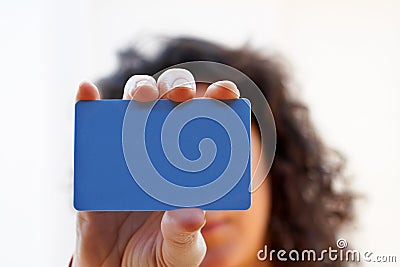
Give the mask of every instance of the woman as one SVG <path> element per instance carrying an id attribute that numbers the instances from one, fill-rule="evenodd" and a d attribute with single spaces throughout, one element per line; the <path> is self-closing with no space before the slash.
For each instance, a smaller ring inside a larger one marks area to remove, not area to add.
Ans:
<path id="1" fill-rule="evenodd" d="M 273 60 L 247 49 L 229 49 L 201 40 L 185 38 L 169 40 L 162 51 L 153 59 L 140 54 L 136 48 L 130 48 L 120 53 L 119 70 L 99 82 L 99 89 L 93 84 L 85 82 L 80 85 L 76 100 L 90 100 L 115 98 L 134 99 L 138 101 L 152 101 L 161 96 L 179 102 L 202 96 L 220 99 L 234 99 L 240 97 L 240 92 L 247 89 L 228 81 L 221 81 L 211 84 L 198 83 L 194 86 L 182 86 L 182 80 L 193 85 L 192 76 L 186 70 L 174 69 L 164 72 L 156 82 L 151 76 L 137 74 L 154 74 L 175 64 L 191 61 L 215 61 L 234 67 L 250 77 L 261 90 L 269 104 L 275 119 L 277 134 L 277 143 L 275 159 L 268 178 L 252 196 L 252 207 L 245 211 L 209 211 L 205 213 L 199 209 L 182 209 L 164 212 L 79 212 L 77 223 L 77 244 L 73 262 L 76 267 L 91 266 L 250 266 L 343 266 L 343 262 L 315 261 L 300 262 L 295 260 L 281 261 L 274 256 L 262 262 L 257 255 L 267 245 L 269 250 L 298 250 L 313 249 L 317 252 L 335 246 L 339 229 L 351 219 L 353 198 L 350 192 L 336 192 L 333 185 L 342 179 L 342 161 L 337 161 L 337 154 L 326 148 L 317 135 L 309 119 L 306 106 L 291 96 L 286 86 L 287 80 L 280 66 Z M 252 121 L 252 161 L 258 163 L 261 149 L 257 124 Z M 174 84 L 178 79 L 181 84 Z"/>

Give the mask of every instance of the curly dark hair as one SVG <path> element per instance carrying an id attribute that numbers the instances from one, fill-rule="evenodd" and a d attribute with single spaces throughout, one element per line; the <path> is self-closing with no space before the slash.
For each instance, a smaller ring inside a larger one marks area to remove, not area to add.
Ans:
<path id="1" fill-rule="evenodd" d="M 122 98 L 124 84 L 133 74 L 155 74 L 161 70 L 180 63 L 192 61 L 212 61 L 222 63 L 237 69 L 247 75 L 262 91 L 269 104 L 275 119 L 277 134 L 277 142 L 275 159 L 270 171 L 270 178 L 272 197 L 272 205 L 271 218 L 268 227 L 266 240 L 270 249 L 298 250 L 313 249 L 317 251 L 336 246 L 337 235 L 341 227 L 352 220 L 353 208 L 353 195 L 350 190 L 335 190 L 337 183 L 346 179 L 343 174 L 344 160 L 339 153 L 325 146 L 317 134 L 315 129 L 310 121 L 307 107 L 292 95 L 287 85 L 289 80 L 284 67 L 276 58 L 270 57 L 249 48 L 230 49 L 214 43 L 193 38 L 174 38 L 167 41 L 160 52 L 154 57 L 147 57 L 135 47 L 131 47 L 119 53 L 119 67 L 111 76 L 99 80 L 99 88 L 103 98 Z M 281 264 L 288 266 L 343 266 L 344 262 L 274 262 L 274 266 Z M 239 86 L 240 90 L 246 89 Z"/>

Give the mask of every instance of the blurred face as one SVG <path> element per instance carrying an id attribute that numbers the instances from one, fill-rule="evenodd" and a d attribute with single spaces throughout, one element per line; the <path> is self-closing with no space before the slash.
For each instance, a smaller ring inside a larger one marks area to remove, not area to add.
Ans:
<path id="1" fill-rule="evenodd" d="M 267 179 L 260 187 L 257 191 L 252 194 L 252 204 L 250 210 L 240 211 L 206 211 L 206 224 L 202 230 L 207 246 L 207 253 L 201 266 L 254 266 L 261 263 L 257 261 L 257 251 L 264 248 L 266 229 L 269 221 L 270 205 L 270 187 Z M 255 168 L 259 160 L 261 148 L 260 137 L 257 126 L 252 124 L 251 128 L 252 168 L 252 174 L 254 174 Z M 203 84 L 197 84 L 197 96 L 202 96 L 207 86 Z"/>

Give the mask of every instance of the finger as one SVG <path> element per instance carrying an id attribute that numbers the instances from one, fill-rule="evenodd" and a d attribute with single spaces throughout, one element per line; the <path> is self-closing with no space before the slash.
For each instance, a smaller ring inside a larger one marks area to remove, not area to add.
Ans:
<path id="1" fill-rule="evenodd" d="M 222 80 L 224 81 L 219 81 L 212 84 L 208 87 L 204 95 L 204 97 L 215 98 L 215 99 L 226 100 L 236 99 L 240 97 L 240 93 L 236 85 L 232 82 L 227 80 Z"/>
<path id="2" fill-rule="evenodd" d="M 93 83 L 87 81 L 83 81 L 85 82 L 80 83 L 78 91 L 76 97 L 76 101 L 85 100 L 99 100 L 100 98 L 99 90 L 97 88 Z"/>
<path id="3" fill-rule="evenodd" d="M 129 79 L 125 85 L 124 90 L 123 99 L 131 99 L 142 102 L 147 102 L 156 100 L 159 96 L 159 92 L 157 88 L 156 82 L 154 78 L 150 76 L 146 75 L 134 75 Z"/>
<path id="4" fill-rule="evenodd" d="M 200 232 L 205 223 L 205 212 L 196 208 L 188 208 L 186 209 L 182 209 L 170 211 L 166 211 L 163 216 L 161 223 L 161 229 L 164 240 L 162 250 L 164 259 L 168 266 L 199 266 L 205 255 L 206 251 L 206 245 L 203 237 Z"/>
<path id="5" fill-rule="evenodd" d="M 160 98 L 166 98 L 178 102 L 182 102 L 190 99 L 194 97 L 196 92 L 196 86 L 194 78 L 192 74 L 188 70 L 175 68 L 174 69 L 170 69 L 161 74 L 157 81 L 157 85 L 160 92 Z"/>

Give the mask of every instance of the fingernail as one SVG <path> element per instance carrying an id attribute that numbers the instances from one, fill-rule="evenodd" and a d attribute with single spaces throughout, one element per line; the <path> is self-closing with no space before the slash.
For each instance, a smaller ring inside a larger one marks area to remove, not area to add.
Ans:
<path id="1" fill-rule="evenodd" d="M 222 80 L 224 81 L 218 81 L 210 85 L 211 88 L 219 87 L 223 87 L 223 88 L 227 89 L 236 94 L 239 94 L 239 91 L 235 83 L 232 82 L 227 80 Z"/>
<path id="2" fill-rule="evenodd" d="M 128 89 L 128 94 L 133 98 L 137 92 L 138 91 L 137 89 L 141 87 L 146 86 L 152 89 L 153 90 L 157 91 L 156 83 L 150 80 L 141 80 L 134 84 L 129 88 Z"/>
<path id="3" fill-rule="evenodd" d="M 181 87 L 189 88 L 193 90 L 194 90 L 194 81 L 190 81 L 186 79 L 182 78 L 175 79 L 171 86 L 171 89 Z"/>

